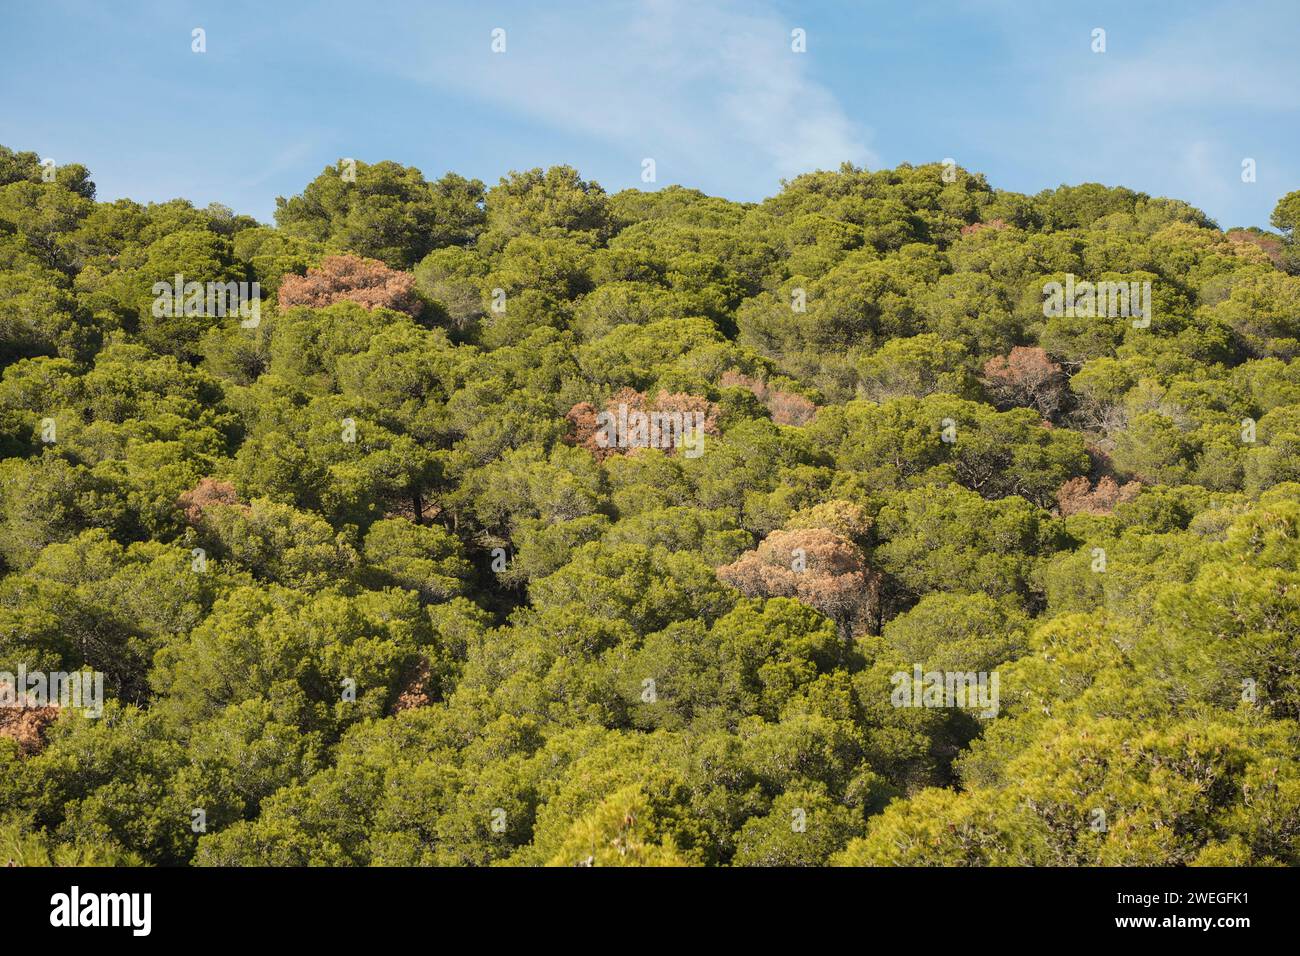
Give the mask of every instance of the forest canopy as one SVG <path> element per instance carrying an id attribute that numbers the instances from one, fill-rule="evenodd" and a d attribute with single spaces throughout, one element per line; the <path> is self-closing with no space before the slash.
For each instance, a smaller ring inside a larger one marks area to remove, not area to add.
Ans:
<path id="1" fill-rule="evenodd" d="M 216 204 L 99 202 L 88 170 L 0 147 L 0 682 L 21 672 L 102 674 L 103 712 L 31 701 L 12 686 L 0 711 L 0 861 L 128 865 L 1297 865 L 1300 847 L 1300 190 L 1280 199 L 1269 230 L 1223 229 L 1187 203 L 1093 183 L 1019 195 L 942 164 L 807 173 L 760 203 L 737 203 L 678 186 L 610 193 L 566 165 L 513 173 L 496 184 L 389 163 L 339 162 L 277 205 L 274 227 Z M 968 698 L 952 701 L 952 674 L 972 677 Z"/>

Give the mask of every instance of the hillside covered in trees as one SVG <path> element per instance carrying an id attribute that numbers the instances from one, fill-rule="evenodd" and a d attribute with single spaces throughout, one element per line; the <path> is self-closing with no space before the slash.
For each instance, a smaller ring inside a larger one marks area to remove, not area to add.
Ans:
<path id="1" fill-rule="evenodd" d="M 993 189 L 982 176 L 945 165 L 808 173 L 756 205 L 676 187 L 609 194 L 567 166 L 514 174 L 494 186 L 386 162 L 332 166 L 278 208 L 274 228 L 220 206 L 98 201 L 87 169 L 0 150 L 0 673 L 93 670 L 104 675 L 103 715 L 22 701 L 0 709 L 0 863 L 423 865 L 1300 864 L 1300 397 L 1300 191 L 1278 202 L 1273 232 L 1221 228 L 1186 203 L 1088 183 L 1028 196 Z M 1149 289 L 1146 310 L 1045 302 L 1054 283 Z M 919 688 L 929 673 L 995 676 L 995 700 L 944 706 Z M 212 287 L 253 290 L 255 309 L 210 309 Z"/>

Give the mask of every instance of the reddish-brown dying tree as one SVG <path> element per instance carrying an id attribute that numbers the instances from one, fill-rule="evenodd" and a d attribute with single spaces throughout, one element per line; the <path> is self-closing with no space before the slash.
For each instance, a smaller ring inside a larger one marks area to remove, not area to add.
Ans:
<path id="1" fill-rule="evenodd" d="M 0 707 L 0 737 L 7 737 L 16 741 L 22 754 L 29 755 L 36 753 L 44 746 L 46 728 L 57 718 L 60 708 L 52 705 L 40 706 L 29 705 L 13 707 Z"/>
<path id="2" fill-rule="evenodd" d="M 987 222 L 978 222 L 966 225 L 961 227 L 960 234 L 963 236 L 975 235 L 988 230 L 993 230 L 998 231 L 1007 229 L 1008 226 L 1003 219 L 994 219 Z"/>
<path id="3" fill-rule="evenodd" d="M 717 569 L 718 577 L 750 597 L 790 597 L 809 605 L 834 620 L 847 640 L 859 627 L 874 632 L 877 622 L 881 576 L 869 568 L 860 549 L 847 539 L 825 528 L 808 528 L 773 532 L 754 550 L 744 554 L 735 562 Z"/>
<path id="4" fill-rule="evenodd" d="M 747 376 L 736 370 L 724 372 L 719 381 L 721 387 L 742 387 L 748 389 L 765 404 L 776 423 L 784 425 L 802 426 L 808 423 L 815 415 L 817 406 L 812 401 L 797 393 L 784 391 L 774 388 L 764 381 Z"/>
<path id="5" fill-rule="evenodd" d="M 399 713 L 403 711 L 426 706 L 432 703 L 433 697 L 431 671 L 427 660 L 421 657 L 412 671 L 407 677 L 392 708 L 392 713 Z"/>
<path id="6" fill-rule="evenodd" d="M 240 503 L 234 485 L 211 477 L 203 477 L 195 488 L 182 494 L 177 501 L 177 505 L 183 510 L 187 523 L 196 527 L 202 519 L 205 508 L 216 504 L 235 505 Z"/>
<path id="7" fill-rule="evenodd" d="M 719 407 L 706 399 L 685 393 L 672 393 L 662 390 L 652 399 L 632 388 L 623 388 L 608 400 L 603 411 L 617 421 L 632 417 L 636 413 L 647 415 L 658 413 L 681 413 L 693 429 L 695 422 L 702 423 L 702 433 L 706 436 L 718 435 Z M 570 430 L 564 440 L 570 444 L 585 448 L 601 461 L 615 454 L 625 454 L 637 447 L 659 447 L 671 455 L 677 450 L 676 446 L 662 441 L 647 444 L 633 443 L 628 446 L 602 443 L 601 437 L 609 438 L 608 428 L 602 427 L 601 412 L 592 404 L 583 401 L 572 407 L 566 415 Z"/>
<path id="8" fill-rule="evenodd" d="M 1244 229 L 1230 229 L 1224 236 L 1239 250 L 1257 248 L 1278 268 L 1285 268 L 1286 258 L 1286 246 L 1281 237 L 1273 235 L 1257 233 Z"/>
<path id="9" fill-rule="evenodd" d="M 294 306 L 323 307 L 339 301 L 351 301 L 370 309 L 381 307 L 403 312 L 415 317 L 422 311 L 423 303 L 415 292 L 413 274 L 392 269 L 381 262 L 352 255 L 335 255 L 324 258 L 318 268 L 309 269 L 305 276 L 289 274 L 284 277 L 279 288 L 278 301 L 282 308 Z"/>
<path id="10" fill-rule="evenodd" d="M 1065 516 L 1078 513 L 1101 515 L 1111 513 L 1117 505 L 1135 499 L 1141 488 L 1141 482 L 1129 482 L 1121 486 L 1111 476 L 1103 476 L 1093 489 L 1086 477 L 1078 477 L 1063 484 L 1056 494 L 1060 515 Z"/>
<path id="11" fill-rule="evenodd" d="M 1018 406 L 1029 406 L 1035 408 L 1043 419 L 1050 420 L 1060 411 L 1066 400 L 1068 389 L 1067 379 L 1060 365 L 1054 363 L 1042 348 L 1034 346 L 1016 346 L 1007 357 L 995 356 L 984 364 L 982 382 L 996 405 L 1002 409 Z"/>

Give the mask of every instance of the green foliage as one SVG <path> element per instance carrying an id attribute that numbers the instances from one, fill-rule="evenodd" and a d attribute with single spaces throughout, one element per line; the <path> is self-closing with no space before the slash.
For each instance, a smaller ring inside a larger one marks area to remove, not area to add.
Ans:
<path id="1" fill-rule="evenodd" d="M 1278 201 L 1273 232 L 1220 229 L 1188 204 L 1090 183 L 1021 196 L 940 164 L 807 173 L 761 203 L 735 203 L 680 187 L 610 194 L 566 165 L 512 173 L 491 188 L 451 173 L 436 181 L 393 161 L 332 166 L 277 208 L 275 228 L 216 204 L 97 202 L 87 170 L 67 164 L 48 182 L 36 154 L 0 149 L 0 669 L 102 673 L 104 712 L 25 706 L 0 710 L 0 860 L 26 865 L 1298 865 L 1300 673 L 1300 292 L 1295 247 L 1300 191 Z M 383 260 L 411 307 L 277 305 L 281 282 L 343 252 Z M 596 413 L 663 394 L 659 405 L 705 413 L 702 446 L 601 447 Z M 257 326 L 218 316 L 155 314 L 153 283 L 258 281 L 266 300 Z M 1045 283 L 1075 279 L 1151 283 L 1152 318 L 1044 314 Z M 747 563 L 743 595 L 718 572 L 782 541 L 832 542 L 863 586 L 847 595 L 788 586 L 808 554 Z M 994 705 L 899 699 L 918 671 L 999 678 Z"/>
<path id="2" fill-rule="evenodd" d="M 276 222 L 288 235 L 325 245 L 335 252 L 354 252 L 364 257 L 378 259 L 395 268 L 410 268 L 433 249 L 470 243 L 482 229 L 484 215 L 482 207 L 483 183 L 450 174 L 433 183 L 427 182 L 419 170 L 391 162 L 369 163 L 342 160 L 334 167 L 324 169 L 299 197 L 277 199 Z"/>

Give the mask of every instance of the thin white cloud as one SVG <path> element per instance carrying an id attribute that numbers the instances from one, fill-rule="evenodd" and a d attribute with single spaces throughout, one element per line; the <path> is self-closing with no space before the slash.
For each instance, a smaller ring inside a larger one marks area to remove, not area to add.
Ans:
<path id="1" fill-rule="evenodd" d="M 1294 38 L 1300 26 L 1300 8 L 1277 5 L 1261 11 L 1234 5 L 1190 14 L 1171 21 L 1166 31 L 1157 35 L 1112 34 L 1101 68 L 1080 90 L 1081 98 L 1092 104 L 1122 109 L 1187 110 L 1203 116 L 1207 109 L 1221 108 L 1269 112 L 1293 112 L 1300 107 L 1294 92 L 1300 69 L 1294 54 Z"/>
<path id="2" fill-rule="evenodd" d="M 488 29 L 482 29 L 482 43 L 442 45 L 426 55 L 395 55 L 387 62 L 413 78 L 462 93 L 545 126 L 625 149 L 631 163 L 655 157 L 661 182 L 723 180 L 730 173 L 746 182 L 771 187 L 780 179 L 818 168 L 836 168 L 844 161 L 870 166 L 878 163 L 864 132 L 851 121 L 831 91 L 811 76 L 817 37 L 809 36 L 809 53 L 791 51 L 791 30 L 796 26 L 765 5 L 658 0 L 637 5 L 579 5 L 560 16 L 544 8 L 499 16 L 495 24 L 506 29 L 506 54 L 490 54 Z"/>
<path id="3" fill-rule="evenodd" d="M 1238 4 L 1195 5 L 1164 16 L 1148 11 L 1100 11 L 1072 17 L 1050 17 L 1045 43 L 1058 54 L 1044 57 L 1042 46 L 1028 42 L 1024 24 L 998 5 L 985 6 L 1004 34 L 1011 68 L 1024 77 L 1026 96 L 1019 112 L 996 111 L 986 121 L 991 141 L 1008 142 L 1019 135 L 1017 159 L 1030 173 L 1016 187 L 1029 190 L 1093 180 L 1183 199 L 1203 209 L 1223 225 L 1266 224 L 1273 202 L 1296 181 L 1293 152 L 1287 148 L 1300 104 L 1293 92 L 1300 79 L 1300 63 L 1290 48 L 1300 27 L 1300 5 L 1284 0 L 1242 7 Z M 1091 31 L 1095 25 L 1107 29 L 1107 52 L 1091 52 Z M 1258 182 L 1243 183 L 1241 162 L 1248 156 L 1258 161 Z"/>

